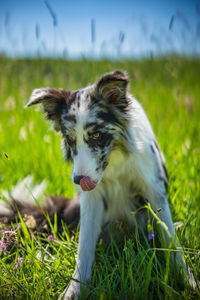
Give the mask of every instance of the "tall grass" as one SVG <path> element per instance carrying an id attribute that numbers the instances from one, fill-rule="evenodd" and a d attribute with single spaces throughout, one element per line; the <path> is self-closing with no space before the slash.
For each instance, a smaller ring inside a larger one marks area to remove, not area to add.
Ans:
<path id="1" fill-rule="evenodd" d="M 130 91 L 139 99 L 147 112 L 161 147 L 165 155 L 170 179 L 170 184 L 168 193 L 174 222 L 176 222 L 176 229 L 185 253 L 186 261 L 192 270 L 197 281 L 200 275 L 200 242 L 199 235 L 200 221 L 199 208 L 200 186 L 200 125 L 199 121 L 200 107 L 200 90 L 199 79 L 200 61 L 175 57 L 170 57 L 163 59 L 117 62 L 105 61 L 73 61 L 46 59 L 22 59 L 14 60 L 1 57 L 0 62 L 1 77 L 0 88 L 0 191 L 11 188 L 19 180 L 32 173 L 36 182 L 41 182 L 45 177 L 49 182 L 47 192 L 72 197 L 75 193 L 70 178 L 71 166 L 63 162 L 60 147 L 60 136 L 50 129 L 38 108 L 24 109 L 32 89 L 43 86 L 62 87 L 69 89 L 76 89 L 93 82 L 103 73 L 120 68 L 128 71 L 131 79 Z M 189 285 L 182 286 L 182 281 L 177 270 L 171 270 L 169 263 L 164 269 L 163 254 L 154 249 L 154 241 L 148 241 L 146 236 L 140 237 L 136 234 L 121 245 L 117 245 L 113 240 L 109 246 L 102 244 L 97 244 L 96 260 L 88 294 L 88 299 L 198 299 L 200 295 L 198 290 L 192 291 Z M 16 230 L 15 242 L 11 245 L 7 254 L 0 252 L 0 299 L 56 299 L 67 284 L 72 276 L 75 264 L 75 255 L 77 247 L 78 233 L 71 239 L 65 226 L 62 234 L 58 234 L 56 226 L 52 224 L 54 239 L 48 239 L 48 236 L 30 232 L 22 221 L 21 229 Z M 14 269 L 19 257 L 24 259 L 18 267 Z"/>

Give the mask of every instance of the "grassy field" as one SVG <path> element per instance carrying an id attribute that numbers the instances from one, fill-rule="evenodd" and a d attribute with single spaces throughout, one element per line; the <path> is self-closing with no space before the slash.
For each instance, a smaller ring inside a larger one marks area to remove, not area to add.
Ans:
<path id="1" fill-rule="evenodd" d="M 10 190 L 12 186 L 29 174 L 33 175 L 35 182 L 39 182 L 46 178 L 49 184 L 46 192 L 72 197 L 75 192 L 71 182 L 70 175 L 71 166 L 63 162 L 60 147 L 60 135 L 49 129 L 49 125 L 42 117 L 39 108 L 24 109 L 33 88 L 45 86 L 62 87 L 69 89 L 76 89 L 93 82 L 103 73 L 118 68 L 128 70 L 131 81 L 130 91 L 141 101 L 149 117 L 161 147 L 165 155 L 170 179 L 170 185 L 168 194 L 174 222 L 178 222 L 177 232 L 184 250 L 186 262 L 193 271 L 196 281 L 200 280 L 200 120 L 200 61 L 175 57 L 148 60 L 119 62 L 103 61 L 74 61 L 45 59 L 27 60 L 29 59 L 13 60 L 1 57 L 0 63 L 0 196 L 2 190 Z M 187 283 L 183 286 L 176 270 L 171 270 L 168 263 L 165 269 L 161 263 L 162 259 L 159 252 L 154 249 L 154 241 L 142 240 L 138 236 L 126 241 L 124 245 L 117 246 L 114 241 L 108 246 L 101 244 L 97 245 L 96 259 L 87 299 L 200 299 L 200 293 L 197 289 L 193 292 Z M 56 299 L 67 284 L 73 274 L 78 237 L 77 233 L 71 240 L 66 227 L 62 234 L 57 233 L 56 223 L 52 227 L 54 238 L 30 232 L 23 223 L 22 230 L 16 230 L 15 240 L 11 243 L 8 253 L 0 252 L 0 299 Z"/>

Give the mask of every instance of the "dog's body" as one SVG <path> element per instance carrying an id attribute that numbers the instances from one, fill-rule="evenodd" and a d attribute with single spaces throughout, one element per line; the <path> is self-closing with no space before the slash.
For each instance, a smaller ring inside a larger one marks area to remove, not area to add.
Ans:
<path id="1" fill-rule="evenodd" d="M 73 161 L 72 179 L 78 186 L 80 193 L 80 235 L 76 270 L 73 276 L 75 280 L 71 282 L 60 298 L 71 299 L 79 297 L 81 290 L 90 279 L 92 266 L 94 259 L 96 244 L 102 228 L 108 227 L 116 221 L 125 221 L 132 229 L 136 226 L 144 228 L 147 224 L 147 217 L 143 209 L 133 216 L 132 212 L 143 206 L 148 202 L 156 213 L 159 208 L 158 216 L 167 226 L 170 234 L 163 230 L 166 244 L 168 245 L 175 240 L 175 233 L 166 194 L 166 189 L 168 181 L 164 158 L 159 148 L 150 124 L 142 107 L 127 91 L 128 79 L 127 74 L 121 70 L 103 75 L 96 84 L 74 92 L 45 88 L 34 90 L 27 107 L 41 102 L 48 119 L 53 121 L 55 129 L 62 132 L 63 142 L 63 149 L 65 158 Z M 179 261 L 183 261 L 179 252 L 176 257 Z"/>

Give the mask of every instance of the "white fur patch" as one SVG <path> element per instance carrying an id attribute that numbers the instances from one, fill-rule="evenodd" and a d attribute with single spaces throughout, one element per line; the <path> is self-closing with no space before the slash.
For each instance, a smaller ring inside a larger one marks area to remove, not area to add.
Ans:
<path id="1" fill-rule="evenodd" d="M 14 186 L 9 194 L 8 191 L 2 191 L 3 196 L 9 201 L 13 200 L 11 199 L 13 198 L 23 203 L 35 203 L 35 201 L 41 198 L 48 184 L 49 183 L 45 180 L 42 181 L 42 183 L 34 185 L 33 182 L 33 176 L 31 175 L 26 176 L 23 180 L 19 180 L 15 187 Z"/>

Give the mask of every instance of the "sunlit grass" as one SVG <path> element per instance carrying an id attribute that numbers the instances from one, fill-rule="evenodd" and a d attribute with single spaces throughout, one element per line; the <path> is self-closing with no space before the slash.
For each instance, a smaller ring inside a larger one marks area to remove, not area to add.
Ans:
<path id="1" fill-rule="evenodd" d="M 41 111 L 37 108 L 24 109 L 32 90 L 41 86 L 63 87 L 67 89 L 76 89 L 93 82 L 103 73 L 119 68 L 128 71 L 130 76 L 130 90 L 142 103 L 148 115 L 161 147 L 165 155 L 170 178 L 169 197 L 174 222 L 179 222 L 177 232 L 185 252 L 186 261 L 193 271 L 196 279 L 200 278 L 200 241 L 199 237 L 200 219 L 199 207 L 200 189 L 200 86 L 199 82 L 200 74 L 200 61 L 173 57 L 166 59 L 118 62 L 104 61 L 73 61 L 43 59 L 31 60 L 15 60 L 0 58 L 1 79 L 0 84 L 0 190 L 9 189 L 28 174 L 33 174 L 35 182 L 39 182 L 46 178 L 49 183 L 47 192 L 71 197 L 75 194 L 70 178 L 71 166 L 63 162 L 60 146 L 60 135 L 49 129 L 49 125 L 41 116 Z M 118 245 L 113 241 L 109 247 L 102 244 L 97 245 L 96 259 L 88 297 L 93 299 L 197 299 L 200 295 L 198 291 L 192 291 L 188 285 L 183 290 L 177 271 L 171 270 L 169 265 L 164 269 L 162 261 L 162 255 L 153 249 L 153 243 L 146 238 L 141 239 L 137 236 L 132 239 L 128 239 L 124 245 Z M 0 299 L 56 299 L 67 284 L 73 274 L 78 236 L 70 241 L 67 229 L 60 235 L 54 230 L 55 241 L 48 240 L 48 236 L 29 233 L 23 224 L 21 231 L 17 230 L 16 241 L 7 254 L 1 253 L 0 284 Z M 18 257 L 24 257 L 22 263 L 14 270 Z"/>

